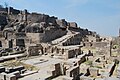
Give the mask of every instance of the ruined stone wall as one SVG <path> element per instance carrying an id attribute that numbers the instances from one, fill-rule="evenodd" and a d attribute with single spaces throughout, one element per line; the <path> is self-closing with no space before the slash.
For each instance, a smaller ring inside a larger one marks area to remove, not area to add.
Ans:
<path id="1" fill-rule="evenodd" d="M 108 42 L 96 42 L 92 44 L 94 45 L 92 46 L 99 47 L 104 47 L 108 45 Z"/>
<path id="2" fill-rule="evenodd" d="M 79 66 L 75 66 L 71 68 L 66 71 L 66 76 L 71 77 L 73 77 L 73 80 L 76 80 L 78 75 L 79 75 Z"/>
<path id="3" fill-rule="evenodd" d="M 47 15 L 35 13 L 32 13 L 28 15 L 27 20 L 33 22 L 33 23 L 40 22 L 46 22 L 46 21 L 49 16 Z"/>
<path id="4" fill-rule="evenodd" d="M 91 42 L 96 42 L 97 41 L 96 37 L 90 36 L 88 36 L 88 41 Z"/>
<path id="5" fill-rule="evenodd" d="M 10 13 L 13 14 L 19 14 L 21 12 L 19 10 L 12 8 L 14 7 L 9 7 L 7 10 L 9 9 Z"/>
<path id="6" fill-rule="evenodd" d="M 9 18 L 13 21 L 17 20 L 18 19 L 19 21 L 20 16 L 18 15 L 10 15 Z"/>
<path id="7" fill-rule="evenodd" d="M 82 29 L 79 27 L 70 27 L 67 29 L 75 32 L 80 32 L 81 36 L 83 36 L 88 35 L 89 31 L 86 29 Z"/>
<path id="8" fill-rule="evenodd" d="M 54 29 L 46 30 L 42 33 L 26 33 L 27 38 L 29 39 L 30 43 L 36 43 L 45 42 L 49 42 L 62 36 L 66 34 L 68 32 L 61 29 L 57 29 L 53 28 Z"/>
<path id="9" fill-rule="evenodd" d="M 2 44 L 2 47 L 7 48 L 8 48 L 8 41 L 3 38 L 0 39 L 0 40 Z"/>
<path id="10" fill-rule="evenodd" d="M 45 34 L 43 37 L 43 42 L 49 42 L 60 37 L 65 35 L 65 34 L 68 32 L 61 29 L 49 29 L 51 30 L 47 30 L 46 29 Z"/>
<path id="11" fill-rule="evenodd" d="M 65 21 L 65 19 L 58 20 L 57 18 L 56 22 L 59 26 L 63 28 L 67 26 L 67 21 Z"/>
<path id="12" fill-rule="evenodd" d="M 66 54 L 65 52 L 65 59 L 67 59 L 75 57 L 76 52 L 74 51 L 76 50 L 68 50 Z"/>
<path id="13" fill-rule="evenodd" d="M 77 28 L 78 26 L 76 22 L 70 22 L 68 23 L 70 27 Z"/>
<path id="14" fill-rule="evenodd" d="M 27 19 L 27 20 L 32 22 L 33 23 L 38 23 L 42 22 L 51 23 L 54 25 L 56 25 L 56 21 L 57 17 L 52 16 L 51 18 L 49 15 L 34 13 L 30 13 L 32 14 L 28 14 Z"/>
<path id="15" fill-rule="evenodd" d="M 85 46 L 88 47 L 101 47 L 101 48 L 106 46 L 110 43 L 106 42 L 85 42 Z"/>
<path id="16" fill-rule="evenodd" d="M 62 44 L 63 46 L 76 45 L 80 45 L 80 43 L 82 40 L 82 38 L 80 34 L 77 34 L 75 35 L 66 41 Z"/>
<path id="17" fill-rule="evenodd" d="M 30 43 L 39 43 L 41 40 L 44 34 L 42 33 L 26 33 L 27 38 L 29 39 Z"/>
<path id="18" fill-rule="evenodd" d="M 42 49 L 38 46 L 31 46 L 27 47 L 27 54 L 29 54 L 29 56 L 35 56 L 39 55 L 39 50 Z"/>

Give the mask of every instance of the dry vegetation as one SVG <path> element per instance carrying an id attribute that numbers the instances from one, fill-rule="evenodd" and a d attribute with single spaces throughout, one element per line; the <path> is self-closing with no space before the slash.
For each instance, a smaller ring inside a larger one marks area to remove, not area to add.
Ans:
<path id="1" fill-rule="evenodd" d="M 3 66 L 8 67 L 13 67 L 20 66 L 24 66 L 25 68 L 26 69 L 31 71 L 38 70 L 38 68 L 32 65 L 26 64 L 22 62 L 14 60 L 10 60 L 12 61 L 8 61 L 4 63 L 2 63 Z"/>

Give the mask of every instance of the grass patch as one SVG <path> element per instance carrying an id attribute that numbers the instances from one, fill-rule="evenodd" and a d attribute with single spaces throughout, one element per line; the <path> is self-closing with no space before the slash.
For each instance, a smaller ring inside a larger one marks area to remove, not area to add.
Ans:
<path id="1" fill-rule="evenodd" d="M 98 66 L 93 66 L 97 68 L 102 69 L 102 67 Z"/>
<path id="2" fill-rule="evenodd" d="M 92 61 L 86 61 L 85 64 L 88 65 L 92 66 Z"/>

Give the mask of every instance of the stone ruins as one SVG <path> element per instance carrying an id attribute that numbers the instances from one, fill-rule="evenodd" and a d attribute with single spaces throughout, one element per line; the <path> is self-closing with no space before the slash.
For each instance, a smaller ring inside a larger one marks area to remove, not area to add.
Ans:
<path id="1" fill-rule="evenodd" d="M 6 8 L 0 7 L 0 80 L 120 80 L 120 62 L 119 64 L 120 58 L 120 31 L 118 37 L 105 37 L 101 36 L 95 32 L 84 29 L 78 26 L 76 22 L 68 22 L 64 19 L 59 19 L 58 17 L 46 15 L 46 14 L 35 13 L 31 13 L 26 10 L 18 10 L 11 7 Z"/>

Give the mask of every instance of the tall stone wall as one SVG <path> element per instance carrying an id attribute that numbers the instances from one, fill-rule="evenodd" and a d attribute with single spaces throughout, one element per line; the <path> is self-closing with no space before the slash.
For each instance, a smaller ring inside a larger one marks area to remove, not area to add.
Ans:
<path id="1" fill-rule="evenodd" d="M 45 31 L 45 35 L 43 37 L 43 42 L 49 42 L 63 36 L 67 33 L 66 29 L 65 31 L 61 29 L 50 29 L 52 30 L 47 30 Z"/>
<path id="2" fill-rule="evenodd" d="M 39 43 L 44 34 L 40 33 L 26 33 L 27 38 L 29 39 L 30 43 Z"/>
<path id="3" fill-rule="evenodd" d="M 63 46 L 76 45 L 80 45 L 80 44 L 82 40 L 82 38 L 80 34 L 77 34 L 73 36 L 63 43 L 62 44 Z"/>
<path id="4" fill-rule="evenodd" d="M 49 18 L 49 16 L 47 15 L 35 13 L 31 13 L 33 14 L 29 14 L 27 18 L 27 20 L 33 22 L 34 23 L 39 22 L 37 23 L 42 22 L 46 22 L 47 18 Z"/>

